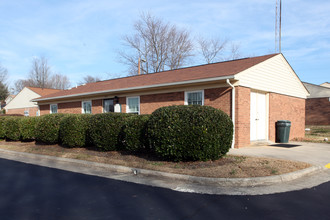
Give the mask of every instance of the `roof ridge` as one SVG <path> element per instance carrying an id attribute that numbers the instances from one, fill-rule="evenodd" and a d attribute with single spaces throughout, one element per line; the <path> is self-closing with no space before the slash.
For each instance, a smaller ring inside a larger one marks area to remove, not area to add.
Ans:
<path id="1" fill-rule="evenodd" d="M 251 57 L 247 57 L 235 59 L 222 61 L 211 63 L 199 64 L 199 65 L 183 67 L 181 68 L 171 70 L 167 70 L 159 72 L 156 72 L 144 74 L 127 76 L 115 78 L 93 82 L 92 83 L 99 83 L 114 80 L 128 78 L 137 77 L 141 77 L 146 75 L 159 74 L 172 71 L 182 70 L 192 68 L 201 67 L 206 66 L 219 64 L 223 63 L 232 62 L 243 60 L 258 58 L 263 57 L 270 56 L 274 56 L 279 54 L 281 53 L 272 53 L 274 54 L 269 54 L 257 56 Z M 89 84 L 91 83 L 86 83 L 85 85 Z M 72 87 L 75 88 L 77 87 Z M 81 84 L 80 86 L 82 86 Z"/>

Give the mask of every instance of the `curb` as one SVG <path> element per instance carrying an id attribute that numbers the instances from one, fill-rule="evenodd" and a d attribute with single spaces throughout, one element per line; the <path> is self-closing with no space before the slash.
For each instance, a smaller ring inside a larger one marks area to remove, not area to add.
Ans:
<path id="1" fill-rule="evenodd" d="M 287 182 L 290 181 L 325 170 L 325 168 L 320 166 L 312 166 L 308 168 L 289 173 L 279 175 L 262 177 L 242 178 L 218 178 L 202 177 L 180 174 L 168 173 L 160 171 L 156 171 L 129 167 L 119 165 L 115 165 L 93 162 L 75 159 L 67 158 L 62 158 L 51 156 L 43 155 L 21 152 L 12 151 L 8 150 L 0 149 L 0 152 L 13 155 L 16 157 L 7 156 L 0 154 L 0 158 L 9 159 L 37 165 L 46 166 L 54 168 L 62 169 L 64 168 L 49 165 L 45 165 L 40 159 L 51 161 L 59 161 L 66 162 L 88 166 L 92 167 L 96 167 L 105 168 L 112 172 L 116 172 L 122 174 L 130 174 L 138 177 L 143 176 L 182 181 L 190 183 L 196 183 L 206 185 L 210 185 L 228 187 L 245 187 L 264 186 Z M 28 159 L 34 159 L 32 162 Z"/>

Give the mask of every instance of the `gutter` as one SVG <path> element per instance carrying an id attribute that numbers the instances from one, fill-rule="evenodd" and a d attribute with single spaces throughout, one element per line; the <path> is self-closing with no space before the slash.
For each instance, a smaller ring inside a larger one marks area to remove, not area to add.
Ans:
<path id="1" fill-rule="evenodd" d="M 106 90 L 93 92 L 89 92 L 76 94 L 60 96 L 47 98 L 34 99 L 33 101 L 37 102 L 42 101 L 55 100 L 65 98 L 78 97 L 90 95 L 100 95 L 106 93 L 125 92 L 129 91 L 145 89 L 149 89 L 161 87 L 170 86 L 182 85 L 196 83 L 210 82 L 218 80 L 223 80 L 234 79 L 234 75 L 230 75 L 230 76 L 217 77 L 200 79 L 194 80 L 183 81 L 179 82 L 169 83 L 157 84 L 145 86 L 141 86 L 128 88 L 116 89 L 110 90 Z"/>
<path id="2" fill-rule="evenodd" d="M 234 148 L 235 144 L 235 87 L 231 84 L 229 79 L 226 79 L 226 83 L 230 86 L 232 87 L 232 113 L 233 129 L 233 135 L 232 144 L 231 148 Z"/>

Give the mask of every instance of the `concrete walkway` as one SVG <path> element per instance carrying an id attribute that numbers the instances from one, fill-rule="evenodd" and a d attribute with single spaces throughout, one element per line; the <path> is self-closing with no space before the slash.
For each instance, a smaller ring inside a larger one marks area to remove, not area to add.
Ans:
<path id="1" fill-rule="evenodd" d="M 295 142 L 291 142 L 288 144 L 273 144 L 269 146 L 261 146 L 249 147 L 238 149 L 231 149 L 229 154 L 234 155 L 241 155 L 262 157 L 266 157 L 296 161 L 300 161 L 310 163 L 310 164 L 323 167 L 330 163 L 330 144 L 317 143 Z"/>

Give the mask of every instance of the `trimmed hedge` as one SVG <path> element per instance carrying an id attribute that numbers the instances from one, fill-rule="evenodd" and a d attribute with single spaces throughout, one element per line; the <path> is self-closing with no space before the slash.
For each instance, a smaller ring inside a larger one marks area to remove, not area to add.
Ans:
<path id="1" fill-rule="evenodd" d="M 233 132 L 233 125 L 232 121 L 228 115 L 222 111 L 208 106 L 190 105 L 192 106 L 172 106 L 160 108 L 153 112 L 149 120 L 147 129 L 148 133 L 148 141 L 151 148 L 157 155 L 165 159 L 177 161 L 215 160 L 226 154 L 231 147 Z"/>
<path id="2" fill-rule="evenodd" d="M 22 117 L 20 121 L 20 127 L 21 141 L 31 141 L 35 140 L 35 129 L 37 121 L 40 118 L 36 117 Z"/>
<path id="3" fill-rule="evenodd" d="M 78 115 L 74 114 L 72 114 L 64 116 L 60 123 L 60 139 L 62 144 L 69 147 L 83 147 L 87 145 L 88 145 L 89 141 L 88 140 L 88 133 L 87 135 L 88 127 L 89 123 L 92 116 L 87 114 Z"/>
<path id="4" fill-rule="evenodd" d="M 141 151 L 146 149 L 146 128 L 147 122 L 150 116 L 151 115 L 136 115 L 127 119 L 126 123 L 123 125 L 119 138 L 122 148 L 128 151 L 133 152 Z"/>
<path id="5" fill-rule="evenodd" d="M 4 124 L 5 128 L 5 136 L 7 140 L 11 140 L 16 141 L 20 140 L 20 131 L 19 126 L 20 128 L 20 122 L 21 118 L 17 117 L 9 117 L 5 120 Z"/>
<path id="6" fill-rule="evenodd" d="M 35 133 L 36 137 L 35 137 L 37 142 L 41 142 L 47 144 L 53 144 L 60 143 L 59 140 L 59 135 L 60 123 L 61 119 L 66 115 L 57 113 L 58 114 L 52 114 L 40 116 L 36 124 L 36 128 Z"/>
<path id="7" fill-rule="evenodd" d="M 8 117 L 0 117 L 0 139 L 5 139 L 6 135 L 5 130 L 5 122 Z"/>
<path id="8" fill-rule="evenodd" d="M 88 130 L 91 140 L 92 144 L 97 147 L 103 150 L 119 150 L 120 146 L 118 139 L 118 137 L 122 127 L 125 123 L 129 117 L 132 117 L 132 115 L 124 113 L 103 113 L 101 114 L 97 114 L 92 116 L 90 122 Z"/>

